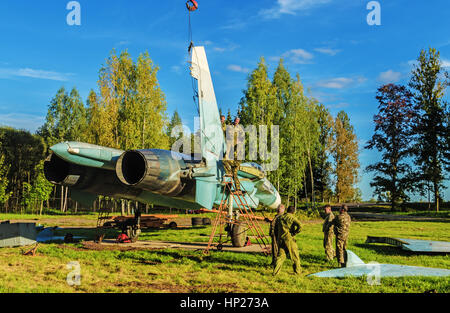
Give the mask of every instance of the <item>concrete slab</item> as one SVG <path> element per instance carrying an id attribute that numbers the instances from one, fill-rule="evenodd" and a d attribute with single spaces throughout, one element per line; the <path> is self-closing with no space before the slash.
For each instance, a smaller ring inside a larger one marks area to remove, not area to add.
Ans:
<path id="1" fill-rule="evenodd" d="M 5 222 L 0 225 L 0 247 L 14 247 L 30 245 L 36 243 L 36 227 L 35 223 L 13 223 Z"/>
<path id="2" fill-rule="evenodd" d="M 431 253 L 450 253 L 450 242 L 438 241 L 424 240 L 408 239 L 402 238 L 380 237 L 368 236 L 366 242 L 367 243 L 384 243 L 399 247 L 405 250 L 416 252 Z"/>

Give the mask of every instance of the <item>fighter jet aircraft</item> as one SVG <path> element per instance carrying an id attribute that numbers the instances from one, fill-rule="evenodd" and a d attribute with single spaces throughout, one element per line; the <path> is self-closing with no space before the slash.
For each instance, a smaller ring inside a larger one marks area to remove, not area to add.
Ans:
<path id="1" fill-rule="evenodd" d="M 171 208 L 194 209 L 204 208 L 209 209 L 219 205 L 224 193 L 223 182 L 225 173 L 222 161 L 226 145 L 209 68 L 204 47 L 193 47 L 191 51 L 191 76 L 198 82 L 198 96 L 201 142 L 201 159 L 197 159 L 193 156 L 171 151 L 155 149 L 125 151 L 79 142 L 63 142 L 50 147 L 51 152 L 44 165 L 44 171 L 47 179 L 54 184 L 68 186 L 71 191 L 71 197 L 78 202 L 88 205 L 92 204 L 98 195 L 107 196 L 118 199 L 127 199 Z M 241 164 L 238 177 L 245 192 L 244 196 L 250 206 L 254 208 L 260 204 L 270 208 L 276 208 L 281 202 L 279 193 L 266 177 L 261 166 L 253 162 Z"/>

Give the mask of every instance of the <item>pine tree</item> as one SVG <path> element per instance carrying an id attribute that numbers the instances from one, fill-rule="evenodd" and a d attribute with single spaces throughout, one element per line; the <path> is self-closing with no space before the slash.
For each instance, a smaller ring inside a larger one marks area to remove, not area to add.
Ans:
<path id="1" fill-rule="evenodd" d="M 228 110 L 225 122 L 228 126 L 229 125 L 233 124 L 233 119 L 231 114 L 231 110 L 229 108 Z M 239 115 L 240 114 L 236 115 L 239 116 Z"/>
<path id="2" fill-rule="evenodd" d="M 328 159 L 329 146 L 328 145 L 330 136 L 332 131 L 331 120 L 332 118 L 327 108 L 322 104 L 317 105 L 317 120 L 319 127 L 319 134 L 316 157 L 313 161 L 314 183 L 319 194 L 322 202 L 325 202 L 325 198 L 330 199 L 331 194 L 330 177 L 331 164 Z"/>
<path id="3" fill-rule="evenodd" d="M 416 137 L 416 142 L 413 150 L 414 162 L 418 167 L 421 173 L 416 177 L 423 181 L 422 189 L 425 189 L 428 182 L 431 183 L 434 196 L 435 209 L 439 212 L 440 192 L 443 187 L 443 182 L 445 178 L 444 171 L 446 165 L 449 166 L 450 162 L 448 158 L 448 147 L 447 142 L 449 133 L 448 128 L 448 117 L 447 104 L 444 99 L 445 89 L 449 86 L 450 82 L 448 75 L 445 71 L 441 61 L 439 52 L 431 47 L 428 51 L 422 50 L 418 59 L 418 63 L 412 71 L 412 77 L 409 85 L 414 95 L 415 107 L 416 114 L 413 128 L 413 132 Z"/>
<path id="4" fill-rule="evenodd" d="M 172 147 L 175 141 L 176 142 L 181 137 L 181 133 L 179 136 L 180 137 L 171 137 L 172 131 L 176 126 L 182 126 L 182 120 L 180 116 L 176 110 L 175 110 L 170 121 L 168 125 L 166 134 L 169 138 L 169 146 Z"/>

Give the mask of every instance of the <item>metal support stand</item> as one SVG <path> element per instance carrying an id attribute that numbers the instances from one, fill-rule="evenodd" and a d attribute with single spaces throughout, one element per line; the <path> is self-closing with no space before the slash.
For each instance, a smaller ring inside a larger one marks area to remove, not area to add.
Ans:
<path id="1" fill-rule="evenodd" d="M 225 229 L 228 233 L 229 237 L 233 232 L 236 236 L 236 230 L 240 231 L 237 235 L 250 230 L 265 255 L 270 255 L 270 243 L 267 237 L 264 233 L 258 221 L 255 217 L 254 212 L 248 204 L 242 189 L 237 189 L 231 175 L 225 175 L 223 183 L 223 192 L 217 215 L 213 224 L 212 230 L 207 247 L 204 251 L 204 254 L 208 254 L 213 245 L 213 241 L 218 228 L 219 230 L 219 242 L 216 246 L 217 250 L 222 250 L 224 241 L 222 240 L 223 236 L 222 229 L 224 225 L 226 225 Z M 236 203 L 238 209 L 233 213 L 233 203 Z"/>

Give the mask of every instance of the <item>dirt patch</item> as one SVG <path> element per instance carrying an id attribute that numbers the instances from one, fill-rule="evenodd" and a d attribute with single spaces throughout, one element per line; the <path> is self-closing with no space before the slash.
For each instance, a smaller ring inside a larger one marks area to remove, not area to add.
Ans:
<path id="1" fill-rule="evenodd" d="M 136 247 L 126 246 L 122 246 L 121 244 L 113 245 L 105 245 L 89 241 L 84 241 L 86 242 L 82 242 L 83 247 L 82 248 L 66 245 L 60 244 L 58 247 L 62 249 L 69 249 L 77 251 L 84 251 L 88 250 L 99 251 L 126 251 L 147 250 L 160 250 L 160 248 L 153 248 L 155 249 L 149 248 Z"/>
<path id="2" fill-rule="evenodd" d="M 96 220 L 84 218 L 64 217 L 60 217 L 62 218 L 52 218 L 34 219 L 14 220 L 14 222 L 21 223 L 33 223 L 40 224 L 48 226 L 73 226 L 86 227 L 91 226 L 95 227 L 96 225 Z"/>

